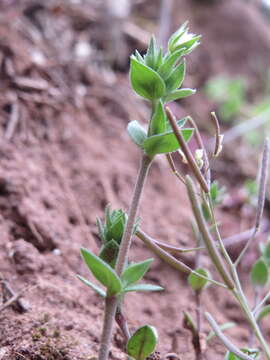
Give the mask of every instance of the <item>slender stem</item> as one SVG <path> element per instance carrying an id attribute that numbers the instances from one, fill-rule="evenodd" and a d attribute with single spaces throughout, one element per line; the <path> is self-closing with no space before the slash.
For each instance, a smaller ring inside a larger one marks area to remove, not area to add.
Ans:
<path id="1" fill-rule="evenodd" d="M 134 224 L 136 220 L 139 204 L 145 181 L 152 159 L 144 154 L 142 158 L 139 172 L 135 186 L 126 224 L 125 230 L 122 238 L 118 256 L 116 265 L 115 269 L 118 275 L 121 275 L 128 258 L 128 254 L 129 250 L 132 240 L 132 236 Z M 113 323 L 114 323 L 118 300 L 116 296 L 106 297 L 105 308 L 105 314 L 102 334 L 99 355 L 99 360 L 108 360 L 109 350 L 112 335 Z"/>
<path id="2" fill-rule="evenodd" d="M 104 318 L 102 334 L 101 339 L 99 353 L 99 360 L 106 360 L 108 359 L 110 344 L 112 333 L 113 325 L 115 320 L 115 316 L 117 305 L 118 302 L 116 296 L 111 296 L 113 297 L 107 297 L 105 300 L 105 314 Z"/>
<path id="3" fill-rule="evenodd" d="M 138 176 L 135 186 L 133 195 L 128 215 L 128 218 L 124 233 L 122 238 L 117 261 L 115 269 L 118 275 L 121 275 L 122 272 L 128 257 L 129 250 L 132 240 L 132 236 L 134 224 L 136 220 L 138 208 L 146 177 L 151 164 L 152 159 L 148 156 L 144 154 L 142 158 L 141 165 Z"/>

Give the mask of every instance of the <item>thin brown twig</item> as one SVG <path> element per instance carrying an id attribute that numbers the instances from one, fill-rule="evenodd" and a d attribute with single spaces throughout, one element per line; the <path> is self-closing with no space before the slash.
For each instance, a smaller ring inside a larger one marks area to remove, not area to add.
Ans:
<path id="1" fill-rule="evenodd" d="M 166 107 L 166 113 L 175 135 L 183 152 L 194 175 L 196 177 L 204 192 L 208 193 L 209 191 L 209 187 L 197 164 L 183 137 L 181 133 L 178 128 L 174 115 L 168 107 Z"/>

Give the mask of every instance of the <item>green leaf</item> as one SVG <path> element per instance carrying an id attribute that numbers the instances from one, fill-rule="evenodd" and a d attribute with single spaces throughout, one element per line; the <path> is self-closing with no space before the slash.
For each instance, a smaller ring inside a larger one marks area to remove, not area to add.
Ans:
<path id="1" fill-rule="evenodd" d="M 164 110 L 164 106 L 161 100 L 160 100 L 157 105 L 154 113 L 150 123 L 150 135 L 154 135 L 159 134 L 165 132 L 167 118 Z"/>
<path id="2" fill-rule="evenodd" d="M 172 131 L 165 133 L 148 137 L 144 142 L 143 146 L 145 151 L 149 156 L 153 156 L 157 154 L 167 153 L 177 151 L 180 147 L 180 146 L 177 139 Z M 188 141 L 192 135 L 193 131 L 193 129 L 182 129 L 181 132 L 186 142 L 187 141 Z"/>
<path id="3" fill-rule="evenodd" d="M 263 287 L 267 284 L 268 280 L 268 268 L 264 260 L 262 258 L 258 260 L 257 261 L 252 267 L 251 272 L 251 280 L 253 285 L 256 286 Z"/>
<path id="4" fill-rule="evenodd" d="M 205 288 L 208 282 L 206 279 L 201 278 L 197 275 L 194 273 L 190 273 L 188 277 L 188 282 L 189 284 L 195 292 L 199 292 Z M 212 277 L 211 276 L 209 272 L 206 269 L 202 268 L 198 268 L 194 270 L 196 271 L 196 272 L 208 278 Z"/>
<path id="5" fill-rule="evenodd" d="M 251 357 L 251 358 L 258 359 L 260 354 L 258 349 L 254 349 L 243 348 L 239 349 L 244 353 Z M 233 352 L 228 351 L 225 356 L 225 360 L 242 360 L 239 357 L 232 353 Z"/>
<path id="6" fill-rule="evenodd" d="M 184 62 L 177 66 L 165 82 L 166 88 L 168 93 L 173 91 L 177 89 L 182 85 L 185 75 L 185 70 L 186 68 L 185 61 L 182 61 Z"/>
<path id="7" fill-rule="evenodd" d="M 236 323 L 232 322 L 229 322 L 225 323 L 219 326 L 220 330 L 224 331 L 236 326 Z M 211 330 L 208 335 L 206 339 L 207 342 L 211 340 L 212 338 L 216 336 L 215 332 L 212 330 Z"/>
<path id="8" fill-rule="evenodd" d="M 163 80 L 158 73 L 153 70 L 149 67 L 139 62 L 135 57 L 131 57 L 130 74 L 130 78 L 132 87 L 135 92 L 141 96 L 147 99 L 151 100 L 160 99 L 165 93 L 166 89 L 165 84 Z"/>
<path id="9" fill-rule="evenodd" d="M 137 360 L 145 360 L 145 358 L 149 356 L 155 349 L 157 344 L 158 339 L 158 335 L 156 329 L 153 327 L 148 325 L 144 325 L 146 326 L 141 327 L 135 331 L 135 332 L 130 338 L 128 341 L 127 346 L 127 351 L 128 355 L 136 359 Z"/>
<path id="10" fill-rule="evenodd" d="M 135 50 L 135 56 L 136 58 L 139 62 L 144 64 L 144 59 L 138 51 L 139 50 Z"/>
<path id="11" fill-rule="evenodd" d="M 270 241 L 268 241 L 263 250 L 263 258 L 269 268 L 270 266 Z"/>
<path id="12" fill-rule="evenodd" d="M 146 140 L 147 136 L 145 129 L 137 122 L 139 121 L 134 120 L 129 123 L 127 129 L 128 133 L 132 140 L 135 144 L 142 148 L 143 146 L 144 141 Z"/>
<path id="13" fill-rule="evenodd" d="M 131 264 L 125 269 L 121 276 L 122 283 L 124 287 L 125 287 L 134 283 L 140 280 L 148 270 L 150 266 L 153 261 L 152 257 L 151 259 L 146 260 L 142 262 Z"/>
<path id="14" fill-rule="evenodd" d="M 107 296 L 115 295 L 121 292 L 122 288 L 121 280 L 113 269 L 105 262 L 97 256 L 86 249 L 81 248 L 81 254 L 86 264 L 97 280 L 103 284 L 107 289 Z"/>
<path id="15" fill-rule="evenodd" d="M 100 288 L 96 285 L 92 283 L 83 277 L 79 275 L 77 275 L 77 278 L 80 280 L 86 285 L 91 288 L 104 298 L 106 297 L 106 292 L 104 290 Z"/>
<path id="16" fill-rule="evenodd" d="M 211 185 L 210 190 L 210 195 L 213 202 L 215 202 L 218 196 L 218 184 L 215 180 Z"/>
<path id="17" fill-rule="evenodd" d="M 167 95 L 164 100 L 164 103 L 166 103 L 183 98 L 187 97 L 196 93 L 196 90 L 194 89 L 189 89 L 188 88 L 184 89 L 176 90 Z"/>
<path id="18" fill-rule="evenodd" d="M 265 306 L 259 311 L 259 312 L 256 316 L 257 321 L 260 321 L 261 320 L 266 316 L 270 314 L 270 304 L 269 304 Z"/>
<path id="19" fill-rule="evenodd" d="M 157 48 L 156 41 L 154 36 L 153 34 L 150 40 L 150 43 L 145 56 L 144 59 L 144 61 L 146 65 L 154 70 L 156 70 L 156 66 L 157 58 L 159 54 L 157 50 Z"/>
<path id="20" fill-rule="evenodd" d="M 119 244 L 113 239 L 103 245 L 100 251 L 99 256 L 99 257 L 113 268 L 115 267 L 116 262 L 119 250 Z"/>
<path id="21" fill-rule="evenodd" d="M 173 53 L 168 55 L 157 71 L 161 77 L 165 80 L 167 79 L 172 72 L 173 71 L 173 67 L 177 60 L 179 60 L 184 51 L 184 48 Z"/>
<path id="22" fill-rule="evenodd" d="M 139 291 L 143 292 L 158 291 L 163 291 L 164 289 L 165 288 L 156 285 L 148 284 L 134 284 L 136 285 L 131 285 L 126 287 L 123 291 L 124 292 L 134 292 Z"/>
<path id="23" fill-rule="evenodd" d="M 186 123 L 187 121 L 190 117 L 188 116 L 186 117 L 185 117 L 182 119 L 176 121 L 177 123 L 178 128 L 182 128 Z M 172 131 L 171 125 L 170 124 L 167 118 L 166 125 L 166 132 L 171 131 Z"/>
<path id="24" fill-rule="evenodd" d="M 113 239 L 119 244 L 120 244 L 123 234 L 125 225 L 123 216 L 124 215 L 119 213 L 117 217 L 118 218 L 113 219 L 111 224 L 110 226 L 106 228 L 106 231 L 105 236 L 107 241 L 109 241 Z"/>

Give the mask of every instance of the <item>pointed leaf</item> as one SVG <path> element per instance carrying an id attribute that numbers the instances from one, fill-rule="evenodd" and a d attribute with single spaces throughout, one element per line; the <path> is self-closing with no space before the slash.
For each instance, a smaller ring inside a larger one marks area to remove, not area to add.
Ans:
<path id="1" fill-rule="evenodd" d="M 132 284 L 140 280 L 148 270 L 150 266 L 153 261 L 152 257 L 151 259 L 146 260 L 142 262 L 131 264 L 125 269 L 121 276 L 122 283 L 125 288 L 128 285 Z"/>
<path id="2" fill-rule="evenodd" d="M 187 97 L 196 93 L 196 90 L 194 89 L 187 89 L 189 88 L 185 89 L 176 90 L 167 95 L 164 100 L 164 103 L 166 103 L 183 98 Z"/>
<path id="3" fill-rule="evenodd" d="M 158 69 L 157 71 L 161 77 L 165 80 L 168 78 L 171 73 L 172 73 L 174 64 L 179 60 L 185 49 L 181 49 L 171 54 L 169 54 L 161 65 Z"/>
<path id="4" fill-rule="evenodd" d="M 106 297 L 106 292 L 104 290 L 100 288 L 96 285 L 92 283 L 83 277 L 79 275 L 77 275 L 77 278 L 80 280 L 86 285 L 91 288 L 104 298 Z"/>
<path id="5" fill-rule="evenodd" d="M 86 264 L 97 280 L 103 284 L 107 288 L 108 292 L 108 296 L 117 294 L 121 291 L 122 287 L 121 280 L 113 269 L 105 262 L 97 256 L 86 249 L 81 248 L 81 254 Z"/>
<path id="6" fill-rule="evenodd" d="M 165 132 L 167 118 L 165 113 L 163 104 L 161 100 L 160 100 L 157 105 L 155 111 L 151 120 L 150 131 L 150 135 L 154 135 L 159 134 Z"/>
<path id="7" fill-rule="evenodd" d="M 252 267 L 251 272 L 251 279 L 253 286 L 256 286 L 263 287 L 267 284 L 268 280 L 268 268 L 264 260 L 263 259 L 259 259 Z"/>
<path id="8" fill-rule="evenodd" d="M 134 120 L 129 123 L 127 129 L 129 135 L 135 144 L 139 146 L 140 147 L 142 147 L 143 144 L 147 137 L 147 135 L 145 129 L 137 122 L 139 121 Z"/>
<path id="9" fill-rule="evenodd" d="M 269 304 L 265 306 L 259 311 L 259 312 L 256 316 L 256 320 L 259 321 L 261 320 L 266 316 L 270 314 L 270 304 Z"/>
<path id="10" fill-rule="evenodd" d="M 126 287 L 123 291 L 124 292 L 130 292 L 141 291 L 145 292 L 154 291 L 162 291 L 165 289 L 161 287 L 156 285 L 148 284 L 134 284 L 136 285 L 131 285 Z"/>
<path id="11" fill-rule="evenodd" d="M 156 69 L 156 62 L 158 54 L 156 42 L 155 36 L 154 38 L 153 34 L 150 40 L 150 43 L 145 56 L 144 59 L 144 61 L 146 65 L 154 70 Z"/>
<path id="12" fill-rule="evenodd" d="M 119 246 L 117 242 L 113 239 L 107 242 L 103 245 L 99 254 L 99 257 L 113 268 L 115 267 L 116 262 L 119 250 Z"/>
<path id="13" fill-rule="evenodd" d="M 189 116 L 185 117 L 183 119 L 177 120 L 177 124 L 179 128 L 182 128 L 186 123 L 189 118 Z M 166 126 L 166 132 L 172 131 L 171 125 L 170 124 L 168 120 L 167 119 Z"/>
<path id="14" fill-rule="evenodd" d="M 173 132 L 169 132 L 149 137 L 145 140 L 143 146 L 145 151 L 148 155 L 153 156 L 157 154 L 173 152 L 179 149 L 181 147 L 180 146 Z M 192 135 L 193 131 L 193 129 L 182 129 L 181 132 L 185 140 L 188 141 Z"/>
<path id="15" fill-rule="evenodd" d="M 98 228 L 99 237 L 101 238 L 102 242 L 105 242 L 104 229 L 104 227 L 100 218 L 98 216 L 96 219 L 96 224 Z"/>
<path id="16" fill-rule="evenodd" d="M 185 75 L 185 70 L 186 68 L 185 61 L 182 61 L 184 62 L 177 66 L 165 82 L 167 91 L 168 93 L 173 91 L 177 89 L 182 85 Z"/>
<path id="17" fill-rule="evenodd" d="M 236 326 L 236 323 L 232 322 L 229 322 L 225 323 L 219 326 L 220 330 L 224 331 Z M 211 330 L 208 335 L 206 339 L 207 343 L 209 341 L 216 336 L 215 332 L 212 330 Z"/>
<path id="18" fill-rule="evenodd" d="M 123 216 L 122 217 L 120 213 L 118 217 L 112 222 L 111 226 L 107 228 L 106 236 L 106 240 L 109 241 L 113 239 L 119 244 L 120 244 L 121 240 L 123 235 L 124 227 L 125 226 Z"/>
<path id="19" fill-rule="evenodd" d="M 135 332 L 130 338 L 127 344 L 127 352 L 129 356 L 131 356 L 137 360 L 145 360 L 145 358 L 149 356 L 155 349 L 157 344 L 158 338 L 157 332 L 155 328 L 151 326 L 147 325 L 144 326 L 136 330 Z"/>
<path id="20" fill-rule="evenodd" d="M 166 87 L 165 89 L 165 84 L 163 80 L 158 73 L 153 70 L 149 67 L 139 62 L 135 57 L 131 57 L 130 74 L 130 78 L 132 87 L 136 93 L 145 98 L 151 100 L 160 99 L 165 93 Z"/>

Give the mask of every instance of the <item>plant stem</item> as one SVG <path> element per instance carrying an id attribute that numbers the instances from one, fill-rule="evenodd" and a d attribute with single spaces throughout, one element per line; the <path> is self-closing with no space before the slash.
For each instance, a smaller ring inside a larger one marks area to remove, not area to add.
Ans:
<path id="1" fill-rule="evenodd" d="M 131 203 L 129 210 L 128 217 L 124 233 L 122 238 L 118 256 L 116 265 L 115 270 L 120 277 L 128 258 L 128 254 L 129 250 L 132 240 L 132 236 L 134 224 L 136 220 L 138 208 L 146 177 L 150 166 L 153 159 L 144 154 L 142 157 L 141 164 L 139 172 L 135 186 Z M 102 334 L 99 355 L 99 360 L 108 360 L 109 350 L 112 335 L 113 323 L 114 323 L 118 300 L 117 296 L 106 297 L 105 308 L 105 314 Z"/>
<path id="2" fill-rule="evenodd" d="M 108 359 L 110 343 L 111 339 L 113 326 L 115 319 L 115 315 L 118 301 L 116 296 L 110 296 L 112 297 L 107 297 L 105 300 L 105 314 L 104 318 L 102 334 L 100 343 L 99 356 L 99 360 L 106 360 Z"/>
<path id="3" fill-rule="evenodd" d="M 136 220 L 138 208 L 146 177 L 152 161 L 152 158 L 144 154 L 141 161 L 141 165 L 135 186 L 131 204 L 129 210 L 127 223 L 125 229 L 121 243 L 115 269 L 118 275 L 121 275 L 122 272 L 128 257 L 129 250 L 132 240 L 132 236 L 134 224 Z"/>

